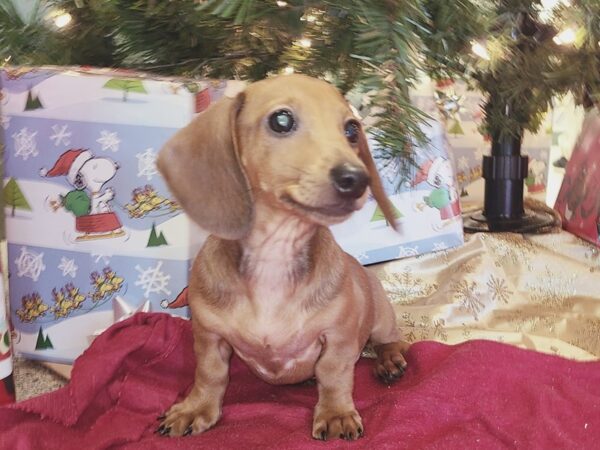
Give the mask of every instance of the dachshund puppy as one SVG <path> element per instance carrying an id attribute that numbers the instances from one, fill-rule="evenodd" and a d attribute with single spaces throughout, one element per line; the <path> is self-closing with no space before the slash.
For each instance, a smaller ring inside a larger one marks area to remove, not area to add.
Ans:
<path id="1" fill-rule="evenodd" d="M 406 363 L 402 355 L 408 345 L 401 341 L 394 314 L 378 279 L 338 246 L 327 226 L 341 222 L 366 203 L 369 188 L 390 223 L 395 223 L 392 208 L 383 190 L 362 129 L 342 95 L 328 83 L 302 75 L 286 75 L 253 83 L 234 98 L 223 98 L 172 137 L 159 154 L 158 167 L 177 200 L 189 216 L 211 234 L 196 259 L 192 269 L 188 294 L 197 363 L 193 388 L 187 397 L 167 410 L 157 431 L 164 435 L 177 436 L 200 433 L 214 426 L 221 414 L 222 400 L 228 384 L 229 360 L 235 352 L 259 378 L 274 384 L 292 384 L 316 377 L 319 399 L 314 411 L 312 437 L 323 440 L 340 437 L 353 440 L 363 436 L 364 428 L 352 398 L 354 367 L 366 342 L 372 343 L 377 353 L 376 374 L 388 383 L 403 375 Z"/>

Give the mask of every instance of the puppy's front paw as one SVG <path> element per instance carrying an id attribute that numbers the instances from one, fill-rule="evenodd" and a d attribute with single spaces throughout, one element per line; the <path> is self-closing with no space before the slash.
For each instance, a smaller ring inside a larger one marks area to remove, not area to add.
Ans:
<path id="1" fill-rule="evenodd" d="M 403 353 L 408 349 L 408 344 L 401 342 L 393 342 L 391 343 L 375 346 L 375 350 L 377 354 L 377 358 L 375 372 L 379 379 L 387 384 L 390 384 L 402 376 L 407 366 L 406 360 L 404 358 Z"/>
<path id="2" fill-rule="evenodd" d="M 326 440 L 329 438 L 341 438 L 347 440 L 355 440 L 363 436 L 363 428 L 361 418 L 357 411 L 353 410 L 345 412 L 341 412 L 333 410 L 324 409 L 316 414 L 313 423 L 312 435 L 313 439 Z"/>
<path id="3" fill-rule="evenodd" d="M 158 418 L 161 422 L 156 431 L 159 434 L 165 436 L 184 436 L 201 433 L 212 427 L 219 419 L 221 414 L 220 407 L 205 401 L 197 401 L 189 397 L 184 400 L 172 406 L 164 415 Z"/>

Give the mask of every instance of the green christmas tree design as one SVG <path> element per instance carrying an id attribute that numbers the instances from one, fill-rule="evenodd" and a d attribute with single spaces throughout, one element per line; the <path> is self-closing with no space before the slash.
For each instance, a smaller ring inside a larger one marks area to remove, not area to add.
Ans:
<path id="1" fill-rule="evenodd" d="M 11 177 L 8 181 L 3 190 L 3 194 L 4 200 L 5 205 L 11 206 L 11 216 L 14 217 L 16 209 L 31 211 L 31 207 L 28 202 L 18 184 L 16 180 Z"/>
<path id="2" fill-rule="evenodd" d="M 28 93 L 28 94 L 25 107 L 25 111 L 27 111 L 39 109 L 43 109 L 44 108 L 42 103 L 38 96 L 32 93 L 31 89 Z"/>
<path id="3" fill-rule="evenodd" d="M 54 348 L 48 334 L 44 337 L 42 327 L 40 327 L 38 333 L 38 335 L 36 343 L 35 350 L 39 350 L 52 349 Z"/>
<path id="4" fill-rule="evenodd" d="M 455 120 L 452 126 L 448 131 L 450 134 L 455 135 L 464 135 L 464 132 L 460 123 L 459 120 Z"/>
<path id="5" fill-rule="evenodd" d="M 143 85 L 142 80 L 130 79 L 112 78 L 105 83 L 103 87 L 108 89 L 121 90 L 123 91 L 122 101 L 125 102 L 127 101 L 127 97 L 129 92 L 133 92 L 146 94 L 147 92 Z"/>
<path id="6" fill-rule="evenodd" d="M 371 222 L 375 222 L 379 221 L 384 220 L 386 221 L 386 225 L 390 225 L 389 224 L 384 215 L 382 210 L 378 205 L 370 221 Z M 399 219 L 403 216 L 401 212 L 392 204 L 393 213 L 395 218 Z"/>
<path id="7" fill-rule="evenodd" d="M 168 245 L 168 243 L 162 231 L 158 234 L 157 234 L 155 226 L 155 224 L 153 223 L 151 231 L 147 245 L 147 247 L 155 247 L 157 246 Z"/>

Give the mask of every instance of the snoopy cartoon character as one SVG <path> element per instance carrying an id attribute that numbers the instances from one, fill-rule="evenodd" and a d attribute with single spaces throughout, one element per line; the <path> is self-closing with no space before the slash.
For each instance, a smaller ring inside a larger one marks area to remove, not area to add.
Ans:
<path id="1" fill-rule="evenodd" d="M 439 210 L 440 218 L 440 224 L 433 225 L 435 230 L 439 230 L 460 216 L 460 206 L 457 192 L 455 186 L 452 166 L 450 161 L 443 157 L 439 156 L 422 164 L 418 173 L 412 183 L 413 187 L 425 180 L 433 188 L 429 194 L 423 198 L 423 202 L 414 206 L 418 210 L 422 210 L 426 206 Z"/>
<path id="2" fill-rule="evenodd" d="M 116 162 L 108 158 L 95 157 L 88 149 L 70 149 L 61 154 L 51 170 L 41 169 L 40 176 L 47 177 L 65 176 L 68 183 L 75 188 L 65 195 L 61 195 L 59 200 L 51 201 L 51 205 L 55 210 L 62 207 L 74 214 L 76 218 L 75 229 L 83 234 L 77 237 L 78 241 L 85 240 L 120 237 L 124 235 L 121 222 L 117 216 L 112 210 L 109 203 L 115 196 L 114 190 L 110 187 L 102 191 L 103 186 L 115 176 L 119 167 Z"/>

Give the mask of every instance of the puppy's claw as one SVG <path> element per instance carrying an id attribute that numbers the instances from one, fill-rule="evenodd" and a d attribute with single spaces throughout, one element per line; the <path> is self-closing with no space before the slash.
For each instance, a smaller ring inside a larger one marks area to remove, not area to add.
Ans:
<path id="1" fill-rule="evenodd" d="M 363 431 L 362 428 L 358 428 L 357 433 L 359 438 L 363 437 L 364 433 L 363 435 Z"/>
<path id="2" fill-rule="evenodd" d="M 189 426 L 185 431 L 183 434 L 183 436 L 187 436 L 191 435 L 193 431 L 192 426 Z"/>
<path id="3" fill-rule="evenodd" d="M 394 362 L 395 366 L 397 367 L 401 374 L 402 375 L 404 375 L 404 371 L 405 372 L 407 367 L 407 363 Z"/>
<path id="4" fill-rule="evenodd" d="M 168 435 L 170 433 L 171 427 L 168 427 L 164 425 L 161 425 L 156 431 L 156 433 L 160 434 L 162 436 Z"/>
<path id="5" fill-rule="evenodd" d="M 381 381 L 389 385 L 393 383 L 400 378 L 403 374 L 404 373 L 398 373 L 394 374 L 394 373 L 387 372 L 385 373 L 380 375 L 379 377 Z"/>
<path id="6" fill-rule="evenodd" d="M 327 439 L 327 431 L 323 430 L 322 432 L 321 430 L 320 436 L 320 440 L 326 441 Z"/>
<path id="7" fill-rule="evenodd" d="M 156 420 L 161 421 L 165 419 L 166 417 L 166 415 L 164 414 L 160 414 L 162 415 L 157 416 Z"/>

